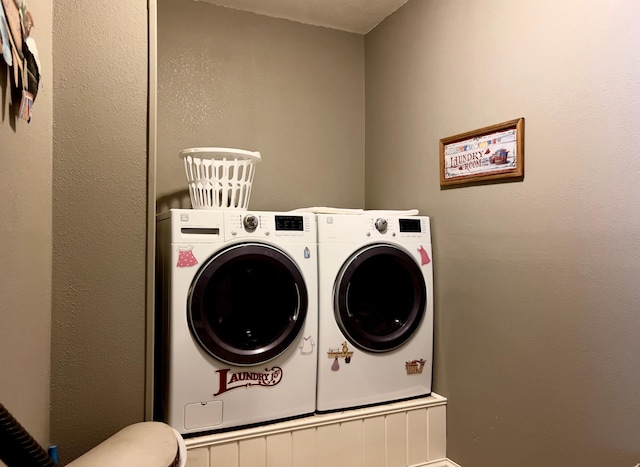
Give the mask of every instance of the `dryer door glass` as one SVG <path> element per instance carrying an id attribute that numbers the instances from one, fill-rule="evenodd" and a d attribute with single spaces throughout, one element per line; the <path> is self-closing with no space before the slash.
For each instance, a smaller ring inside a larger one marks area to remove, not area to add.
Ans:
<path id="1" fill-rule="evenodd" d="M 302 327 L 307 313 L 308 295 L 303 276 L 293 260 L 281 250 L 268 245 L 251 243 L 232 246 L 212 256 L 202 267 L 196 275 L 189 292 L 187 309 L 188 319 L 192 334 L 203 349 L 214 357 L 230 364 L 243 365 L 255 365 L 272 359 L 284 352 L 296 339 Z"/>
<path id="2" fill-rule="evenodd" d="M 338 276 L 334 290 L 334 312 L 337 323 L 343 333 L 351 343 L 360 349 L 375 352 L 385 352 L 396 348 L 408 341 L 417 329 L 425 313 L 427 294 L 424 278 L 421 269 L 414 259 L 404 250 L 393 245 L 383 244 L 374 244 L 357 251 L 345 262 Z"/>

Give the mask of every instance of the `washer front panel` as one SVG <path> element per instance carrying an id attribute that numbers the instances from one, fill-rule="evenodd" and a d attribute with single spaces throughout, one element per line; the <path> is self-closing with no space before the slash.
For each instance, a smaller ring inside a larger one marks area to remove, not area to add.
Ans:
<path id="1" fill-rule="evenodd" d="M 185 436 L 220 431 L 314 413 L 317 375 L 318 324 L 317 263 L 317 234 L 315 217 L 309 213 L 253 212 L 173 209 L 157 217 L 158 249 L 158 308 L 155 322 L 159 326 L 156 338 L 156 377 L 154 391 L 156 402 L 156 419 L 164 421 Z M 203 328 L 202 341 L 216 339 L 222 349 L 227 351 L 226 360 L 213 356 L 194 335 L 193 327 Z M 241 318 L 224 316 L 225 330 L 216 329 L 216 321 L 212 303 L 219 309 L 239 314 Z M 252 232 L 243 228 L 246 216 L 256 216 L 259 225 Z M 267 360 L 269 351 L 275 356 L 265 363 L 229 363 L 240 355 L 244 360 Z M 245 281 L 243 286 L 224 279 L 225 270 Z M 190 321 L 187 310 L 190 302 L 201 318 Z M 255 339 L 245 341 L 244 347 L 237 344 L 243 331 Z M 229 305 L 222 296 L 233 297 L 233 304 Z M 220 334 L 213 337 L 207 333 L 215 328 Z M 266 323 L 266 318 L 273 318 L 275 324 Z"/>

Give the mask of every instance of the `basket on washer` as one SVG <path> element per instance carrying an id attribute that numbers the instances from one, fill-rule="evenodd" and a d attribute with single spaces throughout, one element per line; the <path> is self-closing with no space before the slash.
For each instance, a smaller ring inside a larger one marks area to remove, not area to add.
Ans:
<path id="1" fill-rule="evenodd" d="M 255 164 L 262 159 L 259 152 L 230 148 L 191 148 L 180 151 L 179 155 L 183 159 L 192 208 L 197 209 L 231 209 L 246 210 L 248 206 L 255 169 Z"/>

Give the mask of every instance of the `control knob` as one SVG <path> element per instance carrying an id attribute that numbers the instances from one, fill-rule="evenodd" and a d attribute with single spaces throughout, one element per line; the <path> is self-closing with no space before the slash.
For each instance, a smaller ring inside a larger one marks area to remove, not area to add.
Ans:
<path id="1" fill-rule="evenodd" d="M 387 220 L 383 218 L 378 218 L 375 222 L 374 227 L 375 225 L 376 230 L 380 232 L 381 233 L 385 233 L 387 229 L 388 223 L 387 225 Z"/>
<path id="2" fill-rule="evenodd" d="M 258 218 L 254 215 L 248 215 L 244 217 L 243 221 L 243 225 L 246 231 L 249 232 L 254 232 L 257 228 L 259 224 Z"/>

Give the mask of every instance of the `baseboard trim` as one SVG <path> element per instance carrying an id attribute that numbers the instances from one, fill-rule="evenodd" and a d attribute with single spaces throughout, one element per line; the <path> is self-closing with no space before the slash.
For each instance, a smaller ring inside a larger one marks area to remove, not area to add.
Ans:
<path id="1" fill-rule="evenodd" d="M 441 459 L 439 460 L 431 461 L 424 464 L 420 464 L 417 466 L 413 466 L 416 467 L 462 467 L 449 459 Z"/>

